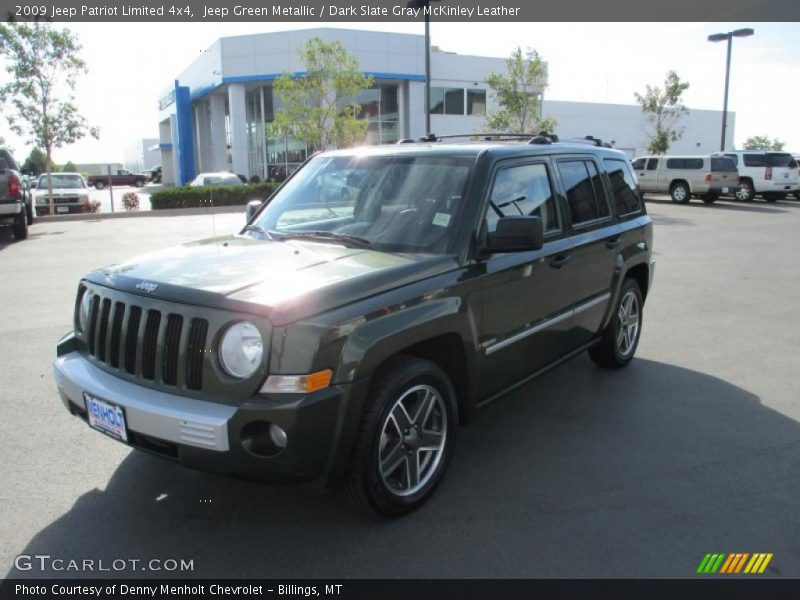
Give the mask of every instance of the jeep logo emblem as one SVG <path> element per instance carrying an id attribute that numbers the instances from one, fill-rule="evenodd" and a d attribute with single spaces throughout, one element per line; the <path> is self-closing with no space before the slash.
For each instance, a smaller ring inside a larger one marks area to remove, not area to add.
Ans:
<path id="1" fill-rule="evenodd" d="M 148 293 L 153 292 L 158 286 L 158 284 L 153 282 L 147 281 L 142 281 L 135 286 L 135 287 Z"/>

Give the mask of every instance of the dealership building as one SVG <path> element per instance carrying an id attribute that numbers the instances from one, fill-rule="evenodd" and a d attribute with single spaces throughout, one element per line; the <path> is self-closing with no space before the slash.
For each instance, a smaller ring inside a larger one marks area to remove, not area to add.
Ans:
<path id="1" fill-rule="evenodd" d="M 304 68 L 297 51 L 311 37 L 320 37 L 326 42 L 337 40 L 358 59 L 360 67 L 374 79 L 372 88 L 361 92 L 353 101 L 361 106 L 363 118 L 368 120 L 367 143 L 394 143 L 403 138 L 415 138 L 425 135 L 425 36 L 331 28 L 320 28 L 220 38 L 169 84 L 159 99 L 159 146 L 164 184 L 185 184 L 200 172 L 229 171 L 249 177 L 280 179 L 303 163 L 309 151 L 303 141 L 266 136 L 266 126 L 280 109 L 280 100 L 273 92 L 273 81 L 283 73 L 302 75 Z M 438 135 L 483 132 L 485 116 L 497 108 L 485 80 L 491 72 L 506 72 L 505 58 L 464 55 L 441 51 L 435 46 L 431 55 L 431 130 Z M 543 97 L 542 114 L 557 119 L 557 133 L 563 138 L 591 135 L 604 139 L 633 157 L 645 153 L 646 139 L 640 106 L 550 100 Z M 681 122 L 686 132 L 673 146 L 670 152 L 698 154 L 719 150 L 721 111 L 693 110 Z M 729 112 L 726 147 L 733 147 L 735 114 Z"/>

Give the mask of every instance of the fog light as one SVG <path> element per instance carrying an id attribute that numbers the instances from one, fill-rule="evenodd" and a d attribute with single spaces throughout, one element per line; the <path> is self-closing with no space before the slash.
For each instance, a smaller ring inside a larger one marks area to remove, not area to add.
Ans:
<path id="1" fill-rule="evenodd" d="M 270 438 L 273 443 L 278 447 L 282 449 L 286 447 L 288 439 L 286 432 L 282 428 L 274 423 L 270 425 L 269 432 Z"/>

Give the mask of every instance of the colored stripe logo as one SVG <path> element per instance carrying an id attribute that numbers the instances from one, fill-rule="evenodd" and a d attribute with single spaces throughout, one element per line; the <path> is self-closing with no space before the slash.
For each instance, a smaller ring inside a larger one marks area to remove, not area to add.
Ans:
<path id="1" fill-rule="evenodd" d="M 702 560 L 697 569 L 697 574 L 737 574 L 741 573 L 748 574 L 760 574 L 764 573 L 773 556 L 773 553 L 707 553 Z"/>

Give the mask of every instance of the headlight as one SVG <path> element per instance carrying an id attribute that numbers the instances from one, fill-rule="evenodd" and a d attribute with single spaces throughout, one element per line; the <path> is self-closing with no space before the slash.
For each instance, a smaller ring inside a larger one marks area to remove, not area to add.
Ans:
<path id="1" fill-rule="evenodd" d="M 92 295 L 88 289 L 84 289 L 80 302 L 78 313 L 78 326 L 79 332 L 85 333 L 91 307 Z"/>
<path id="2" fill-rule="evenodd" d="M 221 340 L 219 355 L 222 366 L 227 373 L 238 378 L 246 378 L 250 376 L 259 368 L 263 355 L 263 341 L 260 333 L 253 323 L 245 321 L 240 321 L 228 328 Z"/>
<path id="3" fill-rule="evenodd" d="M 35 200 L 36 204 L 46 204 L 47 202 L 47 196 L 42 194 L 43 195 L 37 195 Z"/>

